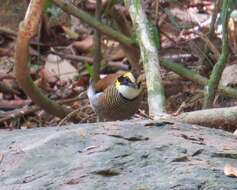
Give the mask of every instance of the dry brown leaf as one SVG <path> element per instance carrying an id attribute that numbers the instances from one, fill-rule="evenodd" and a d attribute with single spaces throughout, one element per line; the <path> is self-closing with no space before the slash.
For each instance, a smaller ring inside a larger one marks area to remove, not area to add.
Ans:
<path id="1" fill-rule="evenodd" d="M 111 52 L 111 54 L 109 58 L 109 60 L 114 61 L 123 59 L 125 56 L 126 58 L 126 56 L 123 49 L 121 48 L 116 48 L 115 50 Z"/>
<path id="2" fill-rule="evenodd" d="M 24 106 L 29 105 L 31 102 L 32 101 L 28 99 L 26 100 L 19 99 L 15 100 L 2 100 L 4 99 L 0 100 L 0 109 L 15 109 L 20 108 Z"/>
<path id="3" fill-rule="evenodd" d="M 226 66 L 223 72 L 221 79 L 221 83 L 226 86 L 229 85 L 236 85 L 237 83 L 237 67 L 236 62 L 233 62 L 234 64 Z"/>
<path id="4" fill-rule="evenodd" d="M 45 68 L 48 72 L 50 74 L 49 77 L 55 76 L 60 78 L 61 80 L 65 80 L 65 81 L 73 79 L 77 76 L 77 70 L 73 67 L 69 61 L 60 59 L 58 56 L 53 55 L 49 55 L 47 59 L 45 64 Z M 54 75 L 51 75 L 52 74 Z"/>
<path id="5" fill-rule="evenodd" d="M 1 58 L 3 56 L 11 56 L 11 52 L 9 48 L 0 48 L 0 54 Z"/>
<path id="6" fill-rule="evenodd" d="M 93 36 L 87 36 L 84 40 L 80 41 L 77 41 L 72 44 L 74 48 L 81 52 L 89 52 L 89 51 L 93 46 L 93 40 L 94 42 Z"/>
<path id="7" fill-rule="evenodd" d="M 85 0 L 85 5 L 84 5 L 86 9 L 86 10 L 93 11 L 96 9 L 96 0 L 87 0 L 86 2 Z M 107 0 L 102 0 L 102 6 L 104 6 L 106 4 Z"/>
<path id="8" fill-rule="evenodd" d="M 50 83 L 57 83 L 55 82 L 59 79 L 52 74 L 54 73 L 52 73 L 46 69 L 44 68 L 42 68 L 39 73 L 40 78 L 39 79 L 35 81 L 35 84 L 46 91 L 50 91 L 51 90 Z"/>
<path id="9" fill-rule="evenodd" d="M 224 168 L 224 173 L 226 176 L 237 177 L 237 168 L 229 164 L 226 164 Z"/>

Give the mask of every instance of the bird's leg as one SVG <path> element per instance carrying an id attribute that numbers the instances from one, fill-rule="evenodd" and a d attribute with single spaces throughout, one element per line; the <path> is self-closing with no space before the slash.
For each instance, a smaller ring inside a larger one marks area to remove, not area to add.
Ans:
<path id="1" fill-rule="evenodd" d="M 98 115 L 96 117 L 96 122 L 106 122 L 107 120 L 102 117 Z"/>
<path id="2" fill-rule="evenodd" d="M 96 117 L 96 121 L 99 122 L 104 122 L 104 119 L 98 115 Z"/>
<path id="3" fill-rule="evenodd" d="M 100 122 L 100 118 L 97 114 L 96 118 L 96 122 Z"/>

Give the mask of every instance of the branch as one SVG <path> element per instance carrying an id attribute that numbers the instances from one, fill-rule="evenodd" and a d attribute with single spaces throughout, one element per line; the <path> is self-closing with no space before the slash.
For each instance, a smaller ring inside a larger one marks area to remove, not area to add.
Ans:
<path id="1" fill-rule="evenodd" d="M 222 0 L 216 0 L 213 11 L 211 20 L 210 29 L 208 33 L 208 36 L 211 41 L 213 38 L 213 37 L 215 30 L 215 25 L 217 16 L 220 9 L 220 6 L 222 2 Z"/>
<path id="2" fill-rule="evenodd" d="M 165 68 L 174 72 L 182 77 L 186 78 L 198 84 L 203 86 L 207 85 L 208 81 L 208 79 L 200 75 L 196 72 L 192 70 L 188 69 L 184 67 L 180 64 L 174 63 L 171 61 L 167 59 L 165 59 L 161 61 L 161 65 L 165 67 Z M 219 92 L 224 95 L 227 96 L 237 99 L 237 90 L 233 88 L 224 86 L 220 84 L 218 88 L 218 92 Z"/>
<path id="3" fill-rule="evenodd" d="M 129 45 L 133 45 L 134 43 L 134 41 L 128 37 L 112 29 L 108 26 L 100 22 L 96 19 L 84 11 L 74 6 L 67 1 L 63 0 L 53 0 L 54 3 L 64 11 L 76 17 L 80 18 L 80 19 L 96 29 L 101 31 L 102 33 L 107 35 L 113 39 L 123 44 Z"/>
<path id="4" fill-rule="evenodd" d="M 233 130 L 237 129 L 236 122 L 237 124 L 237 107 L 231 107 L 227 108 L 217 108 L 202 110 L 184 113 L 180 114 L 177 118 L 185 122 L 189 123 L 196 124 L 204 126 L 219 128 L 228 128 L 228 130 Z"/>
<path id="5" fill-rule="evenodd" d="M 93 78 L 94 82 L 97 82 L 100 78 L 100 73 L 101 57 L 101 34 L 99 30 L 97 29 L 95 29 L 94 39 L 94 43 L 95 47 L 94 52 L 95 52 L 93 62 L 93 69 L 94 73 L 93 74 Z M 102 6 L 101 4 L 101 0 L 96 0 L 96 18 L 98 22 L 101 22 L 101 10 Z"/>
<path id="6" fill-rule="evenodd" d="M 140 0 L 125 0 L 125 3 L 128 7 L 130 15 L 136 30 L 136 33 L 140 48 L 142 61 L 143 63 L 146 77 L 146 81 L 148 94 L 149 114 L 152 116 L 156 116 L 161 113 L 165 111 L 165 100 L 164 91 L 160 74 L 159 58 L 157 52 L 158 48 L 156 46 L 157 39 L 155 39 L 155 29 L 148 20 L 142 9 Z"/>
<path id="7" fill-rule="evenodd" d="M 230 10 L 228 10 L 230 7 L 230 1 L 232 0 L 225 0 L 227 1 L 223 1 L 222 10 L 223 17 L 222 29 L 222 51 L 220 56 L 212 71 L 207 87 L 205 88 L 206 94 L 205 92 L 204 103 L 204 108 L 208 108 L 212 107 L 215 96 L 221 77 L 223 71 L 228 57 L 228 23 L 230 12 Z"/>
<path id="8" fill-rule="evenodd" d="M 58 117 L 65 117 L 71 111 L 63 107 L 47 98 L 33 82 L 30 76 L 30 71 L 28 63 L 29 63 L 28 56 L 29 58 L 29 44 L 30 40 L 37 32 L 37 30 L 43 10 L 44 0 L 32 0 L 30 3 L 24 19 L 20 25 L 16 43 L 15 68 L 15 73 L 17 81 L 24 91 L 32 100 L 34 102 L 42 108 L 47 112 Z"/>
<path id="9" fill-rule="evenodd" d="M 137 44 L 133 45 L 120 44 L 128 60 L 132 67 L 132 71 L 135 75 L 139 75 L 141 72 L 142 66 L 143 65 L 139 64 L 140 55 L 140 52 L 138 48 L 137 49 Z M 125 16 L 123 11 L 121 11 L 121 6 L 117 5 L 112 8 L 109 15 L 116 23 L 123 34 L 127 36 L 132 36 L 131 25 L 130 23 Z"/>
<path id="10" fill-rule="evenodd" d="M 17 33 L 14 31 L 8 28 L 1 26 L 0 29 L 0 33 L 6 34 L 7 35 L 11 35 L 15 37 L 17 36 Z"/>
<path id="11" fill-rule="evenodd" d="M 0 120 L 0 124 L 4 122 L 6 122 L 13 119 L 17 119 L 16 118 L 25 116 L 29 114 L 31 114 L 40 110 L 42 109 L 36 105 L 32 105 L 34 106 L 20 108 L 10 112 L 7 112 L 1 115 Z M 57 103 L 62 104 L 71 103 L 77 101 L 83 100 L 85 98 L 79 97 L 73 97 L 75 98 L 71 98 L 57 101 Z"/>

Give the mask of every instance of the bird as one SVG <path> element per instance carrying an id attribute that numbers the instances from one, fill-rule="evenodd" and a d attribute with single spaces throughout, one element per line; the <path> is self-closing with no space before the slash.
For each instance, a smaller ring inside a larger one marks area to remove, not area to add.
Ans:
<path id="1" fill-rule="evenodd" d="M 97 121 L 108 121 L 123 120 L 131 118 L 138 110 L 141 102 L 143 87 L 142 89 L 141 83 L 136 80 L 134 76 L 131 72 L 125 72 L 121 73 L 116 73 L 108 75 L 104 78 L 95 83 L 91 82 L 87 91 L 87 94 L 91 105 L 97 116 Z"/>

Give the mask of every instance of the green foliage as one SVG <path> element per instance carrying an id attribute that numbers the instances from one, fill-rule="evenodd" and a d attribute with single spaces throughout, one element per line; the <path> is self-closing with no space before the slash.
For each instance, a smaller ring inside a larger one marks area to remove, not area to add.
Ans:
<path id="1" fill-rule="evenodd" d="M 86 65 L 86 69 L 91 79 L 92 77 L 93 79 L 94 74 L 93 65 L 87 63 Z"/>
<path id="2" fill-rule="evenodd" d="M 52 1 L 53 0 L 46 0 L 44 6 L 44 13 L 45 13 L 50 16 L 54 17 L 58 17 L 60 12 L 60 9 L 55 6 L 54 5 Z"/>
<path id="3" fill-rule="evenodd" d="M 52 7 L 53 3 L 52 4 L 52 0 L 45 0 L 44 7 L 44 12 L 47 11 L 48 8 Z"/>
<path id="4" fill-rule="evenodd" d="M 40 70 L 41 67 L 42 66 L 36 63 L 34 63 L 30 64 L 29 62 L 29 65 L 31 69 L 35 71 Z"/>

